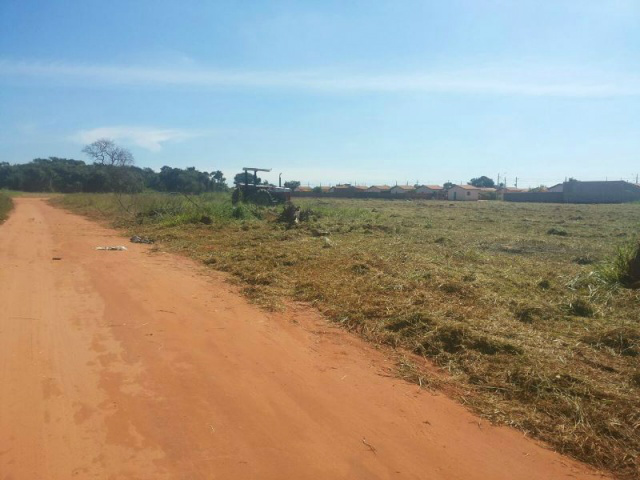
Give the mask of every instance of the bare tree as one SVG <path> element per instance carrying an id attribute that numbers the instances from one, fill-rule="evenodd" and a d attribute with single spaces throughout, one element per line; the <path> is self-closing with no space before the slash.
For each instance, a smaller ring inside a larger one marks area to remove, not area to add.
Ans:
<path id="1" fill-rule="evenodd" d="M 134 158 L 130 151 L 124 148 L 117 146 L 113 140 L 105 138 L 101 138 L 88 145 L 83 148 L 82 152 L 86 154 L 93 159 L 95 164 L 122 167 L 129 166 L 134 164 Z"/>
<path id="2" fill-rule="evenodd" d="M 130 151 L 117 145 L 113 140 L 106 138 L 101 138 L 86 146 L 81 151 L 93 159 L 94 163 L 99 169 L 106 179 L 109 190 L 117 194 L 119 201 L 122 194 L 127 193 L 133 194 L 142 190 L 143 186 L 143 181 L 141 177 L 133 166 L 134 162 L 134 158 Z"/>

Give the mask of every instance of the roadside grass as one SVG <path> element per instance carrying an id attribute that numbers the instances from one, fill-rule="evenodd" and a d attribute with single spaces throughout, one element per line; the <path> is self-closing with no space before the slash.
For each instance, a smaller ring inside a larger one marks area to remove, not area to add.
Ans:
<path id="1" fill-rule="evenodd" d="M 27 192 L 5 189 L 0 189 L 0 193 L 13 198 L 16 197 L 48 197 L 46 198 L 55 197 L 63 194 L 50 192 L 49 193 L 45 192 Z"/>
<path id="2" fill-rule="evenodd" d="M 9 214 L 13 207 L 13 202 L 11 198 L 8 194 L 3 191 L 0 191 L 0 223 L 4 222 L 8 217 Z"/>
<path id="3" fill-rule="evenodd" d="M 54 203 L 126 229 L 128 233 L 151 237 L 168 249 L 191 256 L 216 269 L 231 273 L 248 297 L 265 308 L 280 309 L 288 299 L 310 303 L 330 319 L 376 343 L 428 358 L 450 375 L 430 382 L 433 372 L 409 358 L 399 366 L 399 375 L 429 385 L 443 386 L 485 418 L 520 429 L 551 444 L 556 450 L 617 474 L 621 478 L 639 478 L 640 469 L 640 290 L 629 288 L 620 274 L 640 234 L 640 205 L 560 205 L 483 202 L 394 201 L 339 199 L 297 199 L 304 222 L 292 227 L 278 221 L 282 208 L 232 206 L 228 194 L 191 197 L 148 194 L 126 197 L 75 194 L 53 199 Z"/>

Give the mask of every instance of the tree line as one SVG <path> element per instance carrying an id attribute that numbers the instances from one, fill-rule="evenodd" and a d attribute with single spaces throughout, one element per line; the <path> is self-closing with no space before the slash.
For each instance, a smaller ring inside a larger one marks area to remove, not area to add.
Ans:
<path id="1" fill-rule="evenodd" d="M 129 151 L 118 146 L 110 139 L 101 139 L 83 148 L 83 152 L 93 159 L 93 164 L 78 160 L 54 157 L 44 158 L 37 158 L 28 163 L 14 165 L 0 161 L 0 188 L 30 192 L 55 192 L 66 193 L 83 192 L 92 193 L 115 192 L 137 193 L 146 190 L 169 192 L 198 193 L 229 190 L 223 173 L 218 170 L 210 172 L 200 171 L 192 167 L 184 169 L 165 166 L 158 172 L 148 168 L 141 168 L 134 165 L 133 157 Z"/>

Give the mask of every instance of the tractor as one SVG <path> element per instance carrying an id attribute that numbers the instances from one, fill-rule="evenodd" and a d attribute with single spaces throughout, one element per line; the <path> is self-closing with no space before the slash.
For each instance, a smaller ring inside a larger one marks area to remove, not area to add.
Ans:
<path id="1" fill-rule="evenodd" d="M 236 187 L 232 194 L 232 203 L 235 204 L 241 201 L 263 206 L 268 206 L 285 203 L 291 200 L 291 189 L 268 184 L 262 185 L 257 183 L 257 171 L 270 172 L 272 169 L 267 169 L 248 167 L 244 167 L 244 183 L 236 183 Z"/>

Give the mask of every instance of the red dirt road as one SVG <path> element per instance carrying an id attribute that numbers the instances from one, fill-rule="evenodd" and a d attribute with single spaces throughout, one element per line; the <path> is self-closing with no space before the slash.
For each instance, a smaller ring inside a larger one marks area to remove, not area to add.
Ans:
<path id="1" fill-rule="evenodd" d="M 18 198 L 12 216 L 0 229 L 0 480 L 133 479 L 465 479 L 586 479 L 601 478 L 588 468 L 542 447 L 512 429 L 491 427 L 442 394 L 437 396 L 385 375 L 390 363 L 371 347 L 301 308 L 279 315 L 267 314 L 248 304 L 219 276 L 179 256 L 152 252 L 148 246 L 130 244 L 116 233 L 75 215 L 50 207 L 42 199 Z M 128 251 L 95 251 L 96 245 L 127 245 Z"/>

